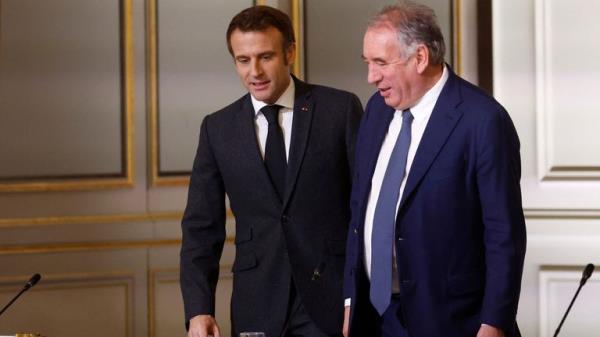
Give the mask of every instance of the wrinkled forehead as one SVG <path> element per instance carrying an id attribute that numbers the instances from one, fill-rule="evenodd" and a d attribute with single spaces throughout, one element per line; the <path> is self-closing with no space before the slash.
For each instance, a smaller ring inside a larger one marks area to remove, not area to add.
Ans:
<path id="1" fill-rule="evenodd" d="M 364 54 L 367 50 L 371 51 L 383 49 L 396 52 L 401 53 L 404 48 L 395 30 L 392 26 L 386 25 L 381 26 L 369 27 L 365 33 L 363 43 L 363 52 Z"/>

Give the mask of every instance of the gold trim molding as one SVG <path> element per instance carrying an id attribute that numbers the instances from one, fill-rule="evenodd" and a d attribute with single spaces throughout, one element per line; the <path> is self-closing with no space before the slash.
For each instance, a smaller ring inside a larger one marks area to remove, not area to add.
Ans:
<path id="1" fill-rule="evenodd" d="M 154 212 L 142 213 L 120 214 L 92 215 L 64 216 L 44 217 L 18 218 L 0 218 L 0 229 L 7 228 L 38 226 L 68 225 L 75 224 L 79 225 L 94 224 L 122 223 L 141 222 L 168 221 L 168 220 L 181 221 L 183 214 L 181 211 L 167 211 L 165 212 Z M 233 217 L 232 209 L 227 209 L 226 214 L 227 219 Z"/>
<path id="2" fill-rule="evenodd" d="M 159 173 L 159 149 L 158 126 L 158 55 L 157 10 L 157 0 L 146 0 L 146 67 L 147 79 L 146 83 L 147 93 L 148 125 L 147 135 L 148 147 L 148 161 L 149 181 L 152 186 L 184 186 L 190 183 L 188 175 L 163 177 Z"/>
<path id="3" fill-rule="evenodd" d="M 458 75 L 462 75 L 462 31 L 461 27 L 462 23 L 462 17 L 461 0 L 454 0 L 451 2 L 452 10 L 452 31 L 453 53 L 453 67 L 455 71 Z"/>
<path id="4" fill-rule="evenodd" d="M 293 66 L 293 72 L 295 76 L 304 81 L 304 61 L 305 57 L 304 42 L 304 0 L 291 0 L 291 18 L 295 36 L 296 44 L 296 54 Z"/>
<path id="5" fill-rule="evenodd" d="M 157 239 L 155 240 L 109 241 L 107 242 L 69 243 L 47 244 L 17 245 L 0 247 L 0 256 L 5 255 L 39 254 L 72 252 L 89 251 L 116 250 L 127 249 L 142 249 L 170 246 L 181 246 L 181 239 Z M 224 244 L 234 244 L 234 237 L 227 236 Z"/>
<path id="6" fill-rule="evenodd" d="M 147 140 L 149 145 L 148 150 L 148 162 L 149 182 L 151 186 L 187 186 L 189 183 L 189 174 L 164 176 L 159 173 L 159 148 L 158 121 L 158 55 L 157 8 L 157 0 L 146 0 L 146 51 L 147 79 L 146 83 L 147 93 L 147 107 L 148 121 Z M 295 33 L 297 52 L 292 71 L 298 78 L 303 79 L 304 75 L 303 24 L 303 14 L 304 0 L 291 0 L 291 18 Z M 255 0 L 253 5 L 267 5 L 267 0 Z"/>
<path id="7" fill-rule="evenodd" d="M 115 250 L 122 249 L 132 249 L 147 248 L 169 246 L 177 246 L 181 244 L 181 239 L 162 239 L 160 240 L 119 241 L 100 242 L 80 243 L 41 244 L 27 245 L 19 245 L 0 247 L 0 256 L 5 255 L 32 254 L 59 253 L 85 251 Z"/>
<path id="8" fill-rule="evenodd" d="M 134 103 L 134 62 L 133 39 L 133 19 L 132 0 L 120 0 L 121 12 L 121 25 L 120 29 L 121 39 L 120 45 L 121 53 L 122 77 L 121 81 L 122 87 L 121 93 L 122 119 L 124 127 L 122 132 L 124 144 L 123 154 L 124 166 L 124 177 L 110 178 L 95 177 L 91 178 L 75 178 L 35 179 L 19 181 L 0 182 L 0 192 L 68 191 L 75 190 L 91 190 L 125 188 L 134 186 L 134 149 L 133 145 L 134 139 L 134 123 L 133 119 Z"/>
<path id="9" fill-rule="evenodd" d="M 119 223 L 144 222 L 153 221 L 180 220 L 183 212 L 173 211 L 171 212 L 160 212 L 133 214 L 120 214 L 98 215 L 67 216 L 45 217 L 21 218 L 8 218 L 0 219 L 0 229 L 5 228 L 40 226 L 62 225 L 79 224 L 83 225 L 88 224 Z"/>

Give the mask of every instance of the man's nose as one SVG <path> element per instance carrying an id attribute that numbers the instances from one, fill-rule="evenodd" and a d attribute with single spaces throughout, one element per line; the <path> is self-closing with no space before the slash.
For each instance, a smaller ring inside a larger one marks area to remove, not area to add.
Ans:
<path id="1" fill-rule="evenodd" d="M 368 71 L 367 80 L 369 84 L 374 84 L 374 85 L 381 80 L 381 73 L 377 67 L 369 62 L 368 67 Z"/>
<path id="2" fill-rule="evenodd" d="M 258 60 L 254 60 L 252 61 L 251 62 L 251 75 L 256 77 L 257 76 L 261 75 L 263 71 L 259 61 Z"/>

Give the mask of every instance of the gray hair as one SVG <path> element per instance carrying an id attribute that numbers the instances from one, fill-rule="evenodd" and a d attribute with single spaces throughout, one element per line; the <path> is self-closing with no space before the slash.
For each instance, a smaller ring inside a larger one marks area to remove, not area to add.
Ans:
<path id="1" fill-rule="evenodd" d="M 368 24 L 368 28 L 379 27 L 383 25 L 391 25 L 396 29 L 399 40 L 405 48 L 403 57 L 408 57 L 415 53 L 418 44 L 423 44 L 428 48 L 429 52 L 430 63 L 436 65 L 444 63 L 445 46 L 444 39 L 437 21 L 437 17 L 432 9 L 426 6 L 410 1 L 401 1 L 394 5 L 385 6 L 381 11 L 371 18 Z"/>

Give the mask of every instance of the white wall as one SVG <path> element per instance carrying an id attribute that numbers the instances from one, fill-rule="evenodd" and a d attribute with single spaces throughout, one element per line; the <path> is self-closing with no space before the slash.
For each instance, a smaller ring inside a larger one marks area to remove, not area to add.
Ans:
<path id="1" fill-rule="evenodd" d="M 600 54 L 600 45 L 597 38 L 600 28 L 597 14 L 600 9 L 600 1 L 578 0 L 571 1 L 551 0 L 494 0 L 493 5 L 494 92 L 497 99 L 507 108 L 515 123 L 521 139 L 523 172 L 522 183 L 524 205 L 528 229 L 528 247 L 518 320 L 524 336 L 551 336 L 577 287 L 583 267 L 588 263 L 600 263 L 600 138 L 597 133 L 600 122 L 600 76 L 597 64 Z M 596 277 L 586 285 L 561 331 L 561 335 L 574 337 L 597 335 L 600 325 L 597 313 L 600 296 L 600 278 Z"/>

